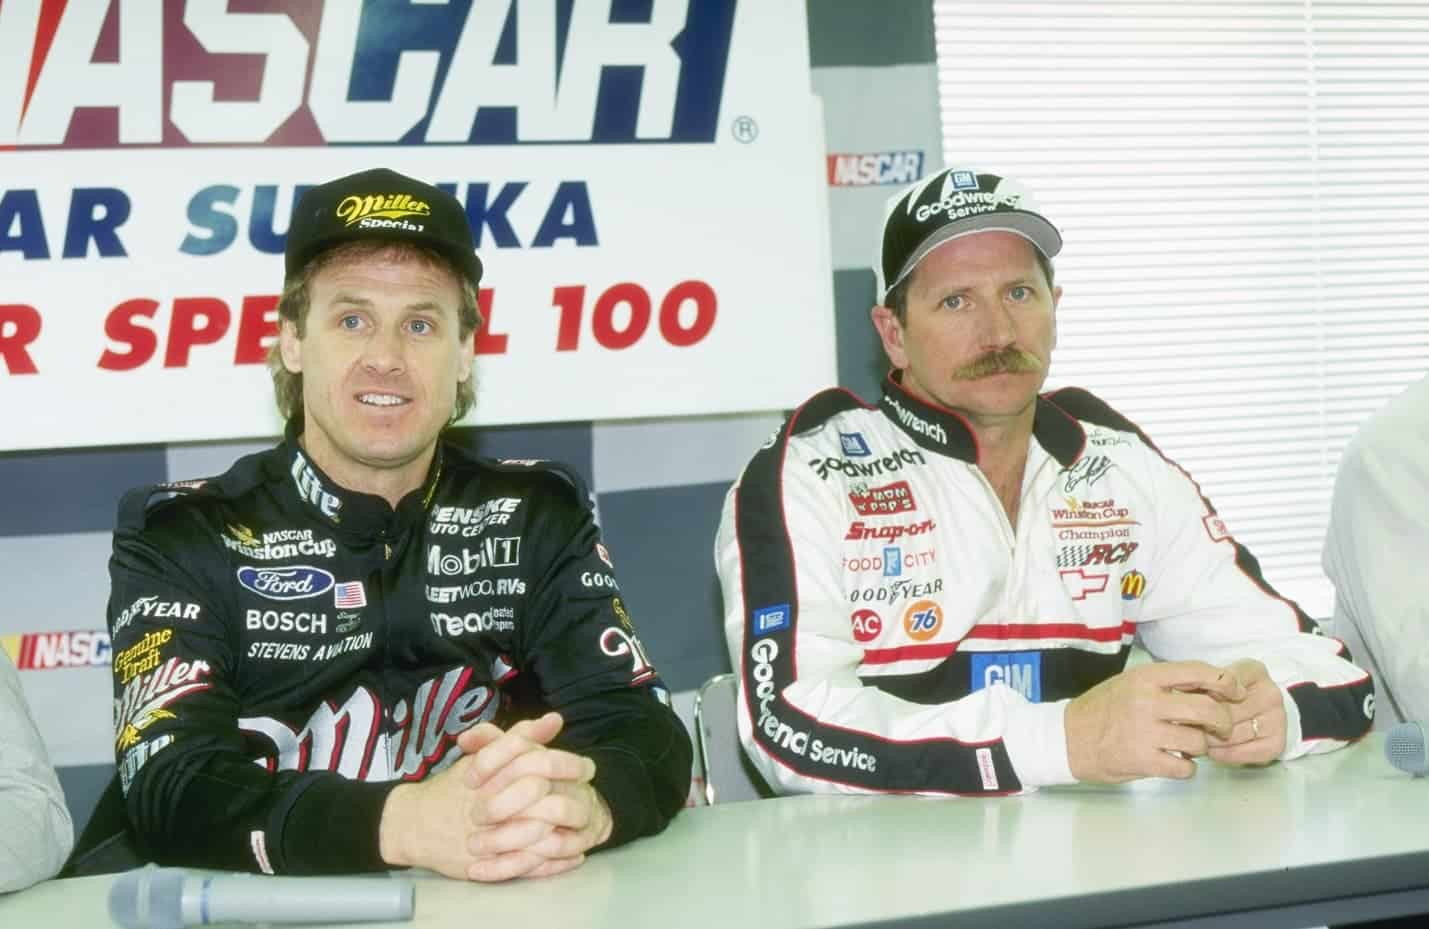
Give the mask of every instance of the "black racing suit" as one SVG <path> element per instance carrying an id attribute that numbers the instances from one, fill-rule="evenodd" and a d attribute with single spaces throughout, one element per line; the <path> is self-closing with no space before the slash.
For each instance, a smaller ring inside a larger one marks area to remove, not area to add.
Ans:
<path id="1" fill-rule="evenodd" d="M 121 503 L 110 568 L 117 774 L 67 873 L 113 870 L 144 860 L 203 867 L 299 874 L 380 870 L 379 823 L 386 796 L 398 783 L 422 779 L 459 759 L 458 733 L 486 719 L 503 725 L 556 708 L 566 721 L 555 745 L 596 761 L 594 785 L 610 807 L 615 827 L 605 848 L 662 830 L 688 796 L 691 744 L 630 623 L 585 490 L 576 477 L 548 462 L 480 460 L 443 441 L 424 484 L 393 507 L 379 497 L 346 491 L 317 469 L 291 437 L 273 450 L 242 458 L 221 478 L 131 490 Z M 174 497 L 151 506 L 150 497 L 166 491 Z"/>

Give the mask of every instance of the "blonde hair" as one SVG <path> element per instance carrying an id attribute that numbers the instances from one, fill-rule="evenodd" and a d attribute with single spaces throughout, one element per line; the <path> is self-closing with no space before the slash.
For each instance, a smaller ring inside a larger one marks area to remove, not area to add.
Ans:
<path id="1" fill-rule="evenodd" d="M 280 321 L 292 323 L 300 340 L 304 337 L 311 296 L 309 286 L 319 271 L 331 264 L 379 257 L 400 262 L 415 261 L 431 266 L 448 268 L 460 281 L 461 300 L 458 310 L 459 336 L 463 342 L 471 339 L 481 322 L 477 288 L 451 261 L 433 249 L 408 243 L 384 241 L 347 242 L 316 255 L 286 282 L 277 307 Z M 273 380 L 276 404 L 283 416 L 289 420 L 304 415 L 303 374 L 289 371 L 282 361 L 280 341 L 275 339 L 268 352 L 267 363 Z M 475 373 L 458 383 L 450 423 L 459 420 L 473 405 L 475 398 Z"/>

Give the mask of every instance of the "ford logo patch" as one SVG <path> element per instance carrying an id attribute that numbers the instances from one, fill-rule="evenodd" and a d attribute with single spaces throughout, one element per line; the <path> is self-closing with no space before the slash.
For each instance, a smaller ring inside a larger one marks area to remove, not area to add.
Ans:
<path id="1" fill-rule="evenodd" d="M 284 601 L 310 598 L 326 592 L 333 588 L 335 580 L 331 573 L 319 568 L 307 566 L 294 566 L 281 568 L 244 567 L 237 570 L 238 582 L 245 588 L 268 599 Z"/>

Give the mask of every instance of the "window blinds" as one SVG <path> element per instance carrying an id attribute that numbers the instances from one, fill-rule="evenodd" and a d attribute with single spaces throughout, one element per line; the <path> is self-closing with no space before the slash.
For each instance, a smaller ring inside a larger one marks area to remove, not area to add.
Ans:
<path id="1" fill-rule="evenodd" d="M 1318 566 L 1335 470 L 1343 447 L 1363 419 L 1429 368 L 1429 3 L 1147 0 L 968 2 L 939 0 L 934 5 L 945 163 L 1018 177 L 1028 185 L 1067 241 L 1056 272 L 1065 290 L 1049 387 L 1087 386 L 1143 427 L 1167 455 L 1190 471 L 1278 590 L 1321 618 L 1332 612 L 1334 592 Z"/>

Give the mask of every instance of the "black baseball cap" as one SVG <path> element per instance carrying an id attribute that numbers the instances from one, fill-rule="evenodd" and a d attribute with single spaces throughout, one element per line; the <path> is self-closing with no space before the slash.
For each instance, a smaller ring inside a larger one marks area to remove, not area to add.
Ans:
<path id="1" fill-rule="evenodd" d="M 345 176 L 312 188 L 303 194 L 292 218 L 285 251 L 285 275 L 290 278 L 314 256 L 337 245 L 358 240 L 383 240 L 406 242 L 431 248 L 444 256 L 476 287 L 482 275 L 482 263 L 475 254 L 473 237 L 463 207 L 455 197 L 435 187 L 386 168 L 377 168 Z"/>
<path id="2" fill-rule="evenodd" d="M 1061 234 L 1041 213 L 1028 192 L 1015 180 L 964 168 L 950 168 L 932 175 L 898 192 L 887 203 L 875 266 L 878 300 L 886 300 L 888 291 L 907 278 L 927 255 L 944 242 L 970 233 L 986 231 L 1007 231 L 1023 236 L 1050 260 L 1062 250 Z"/>

